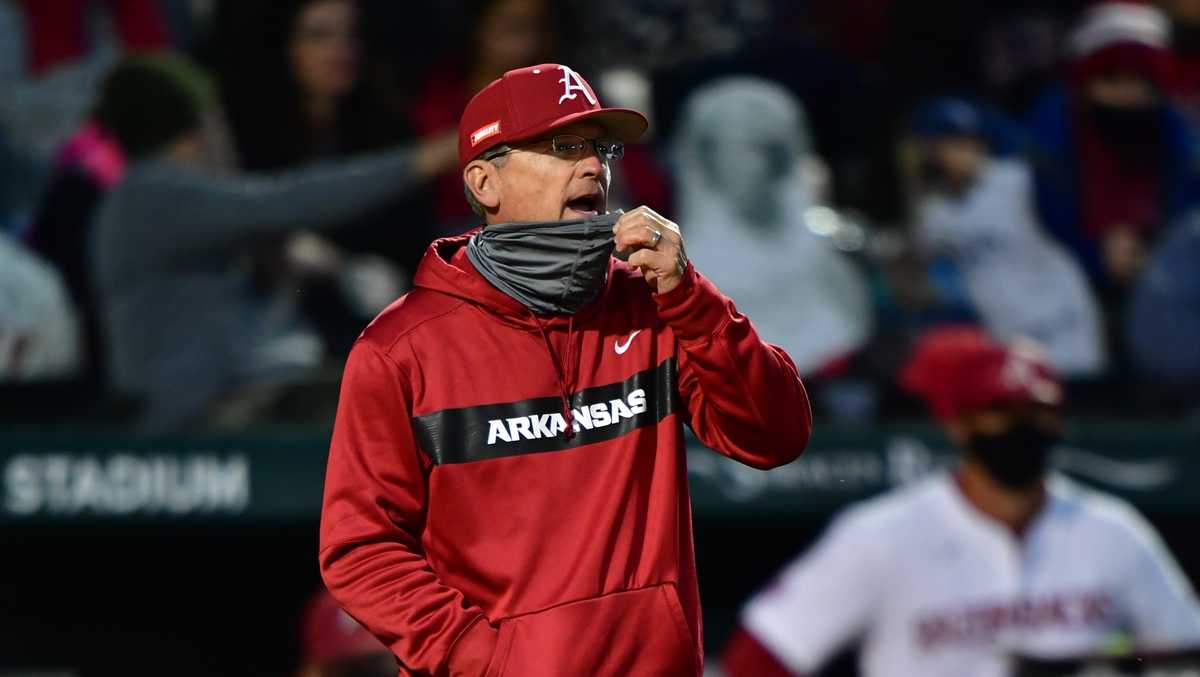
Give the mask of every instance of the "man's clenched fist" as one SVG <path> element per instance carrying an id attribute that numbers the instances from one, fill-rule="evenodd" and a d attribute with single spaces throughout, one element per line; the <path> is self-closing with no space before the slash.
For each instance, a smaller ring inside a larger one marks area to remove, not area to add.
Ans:
<path id="1" fill-rule="evenodd" d="M 659 294 L 669 292 L 680 283 L 687 266 L 687 258 L 678 226 L 646 206 L 641 206 L 620 217 L 613 229 L 617 253 L 623 258 L 627 256 L 627 263 L 642 273 L 646 281 L 654 287 Z"/>

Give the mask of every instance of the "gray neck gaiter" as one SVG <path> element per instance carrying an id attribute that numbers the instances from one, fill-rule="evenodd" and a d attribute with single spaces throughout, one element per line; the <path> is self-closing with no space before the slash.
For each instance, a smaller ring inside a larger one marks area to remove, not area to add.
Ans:
<path id="1" fill-rule="evenodd" d="M 595 298 L 603 290 L 614 245 L 612 229 L 621 214 L 608 214 L 580 220 L 538 222 L 509 222 L 487 225 L 469 239 L 466 255 L 482 276 L 498 289 L 540 315 L 573 314 Z"/>

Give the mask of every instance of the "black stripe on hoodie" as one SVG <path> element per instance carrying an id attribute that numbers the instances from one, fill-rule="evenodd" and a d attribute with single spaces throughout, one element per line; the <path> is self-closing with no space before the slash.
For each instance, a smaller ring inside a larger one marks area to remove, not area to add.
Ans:
<path id="1" fill-rule="evenodd" d="M 568 440 L 565 434 L 566 423 L 562 413 L 562 399 L 555 396 L 445 410 L 413 417 L 414 430 L 423 449 L 439 464 L 465 463 L 510 456 L 563 450 L 613 439 L 643 427 L 656 424 L 675 410 L 679 402 L 676 361 L 673 356 L 655 367 L 639 372 L 620 382 L 587 388 L 573 394 L 571 400 L 576 434 Z"/>

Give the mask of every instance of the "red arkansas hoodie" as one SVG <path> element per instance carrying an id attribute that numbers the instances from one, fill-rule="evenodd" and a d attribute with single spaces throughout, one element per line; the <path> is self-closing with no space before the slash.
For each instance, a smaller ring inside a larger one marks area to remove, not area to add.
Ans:
<path id="1" fill-rule="evenodd" d="M 319 565 L 328 588 L 346 610 L 387 644 L 401 663 L 400 675 L 554 676 L 700 675 L 703 662 L 701 612 L 695 568 L 683 427 L 687 423 L 703 443 L 742 463 L 764 469 L 794 461 L 808 442 L 812 422 L 808 399 L 793 363 L 783 350 L 760 339 L 749 319 L 690 265 L 677 288 L 659 295 L 635 272 L 614 258 L 601 295 L 573 316 L 539 317 L 480 277 L 465 254 L 466 236 L 434 241 L 415 274 L 415 288 L 379 315 L 360 336 L 347 360 L 328 463 L 320 531 Z"/>

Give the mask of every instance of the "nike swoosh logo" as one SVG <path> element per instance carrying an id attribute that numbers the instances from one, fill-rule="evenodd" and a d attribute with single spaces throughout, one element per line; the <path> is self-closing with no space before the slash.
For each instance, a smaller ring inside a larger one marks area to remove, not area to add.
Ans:
<path id="1" fill-rule="evenodd" d="M 642 330 L 639 329 L 633 332 L 623 344 L 618 341 L 614 340 L 614 350 L 619 355 L 623 355 L 629 348 L 633 340 Z"/>

